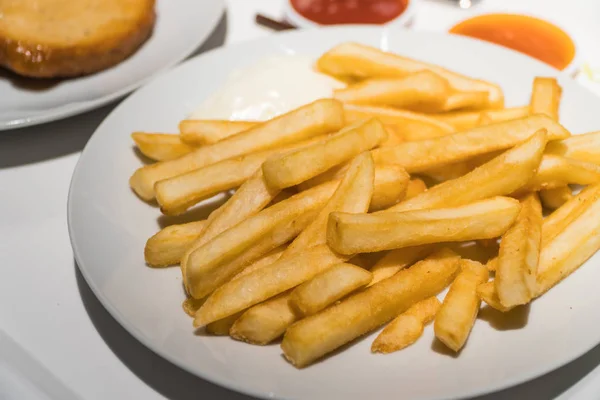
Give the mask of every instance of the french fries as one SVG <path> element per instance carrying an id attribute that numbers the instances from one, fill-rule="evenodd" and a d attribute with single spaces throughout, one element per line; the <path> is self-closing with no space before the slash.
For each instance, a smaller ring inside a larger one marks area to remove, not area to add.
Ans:
<path id="1" fill-rule="evenodd" d="M 459 178 L 441 183 L 414 197 L 401 202 L 385 211 L 391 211 L 395 212 L 428 208 L 455 206 L 465 204 L 482 199 L 500 195 L 508 195 L 529 182 L 535 174 L 540 163 L 546 142 L 546 136 L 543 130 L 538 132 L 521 144 L 503 153 L 497 157 Z"/>
<path id="2" fill-rule="evenodd" d="M 342 254 L 353 254 L 367 252 L 372 252 L 433 243 L 493 238 L 502 235 L 512 224 L 520 209 L 519 201 L 505 197 L 496 197 L 453 208 L 444 208 L 391 213 L 365 214 L 331 213 L 327 233 L 327 243 L 336 251 Z"/>
<path id="3" fill-rule="evenodd" d="M 375 48 L 355 43 L 343 43 L 330 50 L 320 57 L 317 62 L 317 68 L 323 72 L 342 79 L 347 78 L 359 79 L 378 78 L 391 78 L 402 77 L 423 70 L 434 72 L 447 80 L 455 90 L 468 92 L 487 92 L 487 101 L 482 108 L 499 108 L 503 106 L 504 100 L 501 88 L 495 84 L 467 77 L 438 66 L 400 56 L 395 54 L 387 53 Z"/>
<path id="4" fill-rule="evenodd" d="M 230 330 L 238 318 L 243 314 L 238 313 L 216 321 L 206 326 L 205 329 L 207 333 L 218 336 L 225 336 L 229 335 Z"/>
<path id="5" fill-rule="evenodd" d="M 506 312 L 510 311 L 514 307 L 506 307 L 501 303 L 496 290 L 494 281 L 491 281 L 484 283 L 477 286 L 477 294 L 479 298 L 491 307 L 501 312 Z"/>
<path id="6" fill-rule="evenodd" d="M 559 110 L 560 100 L 562 93 L 562 89 L 555 78 L 536 77 L 533 83 L 533 87 L 530 102 L 530 110 L 531 114 L 535 114 L 542 113 L 557 121 L 559 120 Z"/>
<path id="7" fill-rule="evenodd" d="M 279 260 L 287 248 L 287 245 L 282 245 L 265 254 L 251 264 L 246 267 L 233 277 L 232 280 L 234 280 L 245 275 L 263 267 L 271 264 Z"/>
<path id="8" fill-rule="evenodd" d="M 202 220 L 183 224 L 169 226 L 163 229 L 151 237 L 146 243 L 144 251 L 144 257 L 147 264 L 153 267 L 163 267 L 178 264 L 186 251 L 201 234 L 206 226 L 206 221 Z"/>
<path id="9" fill-rule="evenodd" d="M 214 321 L 227 317 L 288 290 L 306 281 L 335 264 L 345 261 L 346 257 L 335 254 L 325 245 L 320 245 L 307 250 L 297 255 L 283 258 L 274 263 L 225 284 L 214 291 L 207 299 L 195 315 L 194 327 L 202 327 Z"/>
<path id="10" fill-rule="evenodd" d="M 179 129 L 181 141 L 192 146 L 200 146 L 213 144 L 227 138 L 256 126 L 260 122 L 246 121 L 207 120 L 182 120 L 179 125 Z"/>
<path id="11" fill-rule="evenodd" d="M 498 109 L 493 109 L 482 111 L 459 111 L 435 114 L 430 116 L 440 121 L 451 125 L 456 131 L 460 131 L 474 128 L 480 125 L 480 121 L 483 115 L 493 123 L 502 122 L 525 117 L 530 114 L 530 106 L 520 106 L 522 107 L 517 107 Z"/>
<path id="12" fill-rule="evenodd" d="M 209 294 L 215 289 L 239 272 L 236 268 L 224 268 L 224 264 L 232 260 L 252 246 L 256 241 L 265 236 L 278 225 L 287 221 L 291 221 L 308 212 L 321 210 L 338 186 L 340 181 L 333 181 L 301 193 L 270 207 L 247 219 L 222 233 L 190 253 L 185 268 L 187 287 L 190 294 L 196 298 L 201 298 Z"/>
<path id="13" fill-rule="evenodd" d="M 545 153 L 550 154 L 557 155 L 589 163 L 600 164 L 600 131 L 577 135 L 575 135 L 565 139 L 549 142 Z"/>
<path id="14" fill-rule="evenodd" d="M 372 277 L 371 273 L 360 267 L 351 264 L 343 263 L 334 266 L 319 274 L 293 290 L 289 300 L 292 307 L 297 310 L 302 315 L 306 316 L 314 314 L 324 309 L 328 306 L 341 299 L 350 293 L 366 285 L 371 281 Z"/>
<path id="15" fill-rule="evenodd" d="M 564 157 L 546 154 L 542 159 L 537 173 L 523 190 L 530 191 L 536 191 L 542 189 L 561 187 L 567 184 L 573 184 L 586 185 L 600 182 L 600 165 L 571 159 Z"/>
<path id="16" fill-rule="evenodd" d="M 572 192 L 569 186 L 565 185 L 566 186 L 559 186 L 555 188 L 542 190 L 539 193 L 541 201 L 544 207 L 552 210 L 556 209 L 560 207 L 568 201 L 573 198 Z"/>
<path id="17" fill-rule="evenodd" d="M 481 264 L 474 261 L 463 259 L 461 262 L 462 270 L 451 285 L 449 291 L 445 297 L 443 302 L 435 317 L 434 326 L 435 336 L 450 349 L 456 352 L 460 351 L 464 345 L 470 333 L 479 310 L 481 301 L 477 293 L 477 287 L 489 279 L 489 273 L 486 267 Z"/>
<path id="18" fill-rule="evenodd" d="M 407 247 L 390 251 L 378 261 L 376 263 L 371 269 L 372 279 L 368 286 L 371 286 L 395 274 L 401 270 L 410 266 L 419 260 L 424 258 L 434 251 L 434 245 L 422 245 L 424 246 Z"/>
<path id="19" fill-rule="evenodd" d="M 350 104 L 344 104 L 345 119 L 347 123 L 352 123 L 365 119 L 376 118 L 386 125 L 393 127 L 393 131 L 405 141 L 413 141 L 433 138 L 443 136 L 454 133 L 453 127 L 449 124 L 431 117 L 425 114 L 416 113 L 409 111 L 383 107 L 361 106 Z"/>
<path id="20" fill-rule="evenodd" d="M 344 129 L 337 134 L 322 141 L 282 155 L 273 157 L 262 164 L 263 173 L 268 184 L 272 187 L 281 189 L 296 185 L 320 174 L 339 164 L 348 160 L 365 151 L 372 149 L 387 138 L 387 134 L 380 121 L 372 119 Z"/>
<path id="21" fill-rule="evenodd" d="M 411 179 L 408 184 L 405 195 L 404 200 L 408 200 L 413 198 L 427 190 L 427 187 L 423 180 L 419 179 Z"/>
<path id="22" fill-rule="evenodd" d="M 187 144 L 183 143 L 178 135 L 170 134 L 135 132 L 131 136 L 141 153 L 152 160 L 163 161 L 175 159 L 184 155 L 193 150 L 193 148 Z"/>
<path id="23" fill-rule="evenodd" d="M 539 130 L 546 129 L 547 133 L 547 140 L 555 140 L 569 136 L 568 131 L 545 115 L 535 115 L 521 119 L 493 124 L 433 139 L 402 143 L 396 146 L 374 149 L 373 156 L 376 164 L 397 164 L 402 166 L 410 173 L 420 172 L 465 160 L 478 155 L 512 147 L 522 142 Z"/>
<path id="24" fill-rule="evenodd" d="M 336 190 L 327 203 L 322 209 L 317 217 L 290 245 L 285 252 L 283 256 L 288 256 L 302 251 L 309 248 L 326 242 L 326 229 L 330 212 L 343 211 L 353 213 L 365 212 L 368 210 L 370 201 L 373 194 L 374 167 L 371 155 L 367 152 L 356 157 L 351 163 L 345 175 Z"/>
<path id="25" fill-rule="evenodd" d="M 198 169 L 223 160 L 250 153 L 304 140 L 313 137 L 328 133 L 342 128 L 344 115 L 343 108 L 339 102 L 329 99 L 322 99 L 304 106 L 238 134 L 208 146 L 201 147 L 175 160 L 161 162 L 143 167 L 137 170 L 130 179 L 130 186 L 143 200 L 152 200 L 154 196 L 154 186 L 156 182 Z"/>
<path id="26" fill-rule="evenodd" d="M 290 293 L 286 292 L 274 298 L 253 306 L 243 313 L 235 322 L 231 327 L 229 333 L 232 338 L 256 345 L 265 345 L 273 341 L 282 336 L 287 328 L 298 319 L 298 316 L 289 304 Z"/>
<path id="27" fill-rule="evenodd" d="M 540 202 L 536 193 L 531 193 L 525 197 L 521 203 L 522 207 L 515 222 L 503 236 L 500 245 L 495 278 L 496 291 L 503 306 L 510 307 L 528 303 L 536 294 L 536 277 L 540 251 L 542 230 L 542 211 Z"/>
<path id="28" fill-rule="evenodd" d="M 436 297 L 431 297 L 417 303 L 409 308 L 408 310 L 391 321 L 377 337 L 370 348 L 373 353 L 391 353 L 402 349 L 416 342 L 423 332 L 424 326 L 432 321 L 440 307 L 441 303 Z"/>
<path id="29" fill-rule="evenodd" d="M 403 312 L 416 303 L 437 294 L 452 282 L 459 268 L 460 258 L 449 250 L 441 250 L 413 266 L 350 297 L 338 304 L 299 321 L 286 330 L 281 346 L 285 357 L 294 365 L 300 368 L 307 365 L 358 337 L 379 327 Z"/>

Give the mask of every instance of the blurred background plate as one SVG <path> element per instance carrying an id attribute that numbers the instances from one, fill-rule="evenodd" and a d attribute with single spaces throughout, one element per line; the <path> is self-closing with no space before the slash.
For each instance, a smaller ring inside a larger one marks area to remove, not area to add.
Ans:
<path id="1" fill-rule="evenodd" d="M 126 94 L 140 86 L 150 78 L 178 63 L 194 52 L 208 37 L 221 18 L 224 8 L 224 0 L 156 0 L 157 19 L 152 36 L 130 57 L 113 67 L 94 74 L 78 78 L 59 80 L 39 80 L 23 78 L 0 67 L 0 131 L 57 120 L 99 107 Z"/>

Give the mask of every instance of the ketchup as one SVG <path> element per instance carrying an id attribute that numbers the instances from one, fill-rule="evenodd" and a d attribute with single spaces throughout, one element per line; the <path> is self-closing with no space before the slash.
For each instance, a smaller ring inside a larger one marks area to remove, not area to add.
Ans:
<path id="1" fill-rule="evenodd" d="M 394 19 L 404 12 L 408 5 L 409 0 L 290 0 L 292 7 L 301 15 L 305 18 L 322 25 L 349 24 L 384 24 Z"/>

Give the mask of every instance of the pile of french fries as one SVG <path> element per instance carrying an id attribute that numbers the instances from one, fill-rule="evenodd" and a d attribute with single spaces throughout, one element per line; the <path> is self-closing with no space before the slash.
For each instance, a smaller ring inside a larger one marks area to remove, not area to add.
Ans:
<path id="1" fill-rule="evenodd" d="M 319 57 L 315 68 L 348 83 L 329 99 L 321 99 L 268 121 L 227 121 L 183 120 L 178 134 L 133 133 L 139 152 L 158 162 L 141 167 L 131 176 L 130 185 L 143 201 L 157 201 L 163 214 L 176 215 L 221 192 L 236 189 L 234 194 L 204 220 L 166 227 L 147 240 L 144 260 L 152 267 L 180 266 L 187 296 L 182 308 L 195 319 L 193 325 L 215 335 L 228 335 L 237 340 L 263 345 L 279 339 L 286 359 L 302 368 L 359 337 L 386 325 L 372 345 L 372 352 L 390 353 L 404 348 L 417 341 L 428 323 L 432 322 L 436 338 L 456 353 L 464 347 L 483 302 L 503 313 L 532 302 L 572 273 L 600 248 L 600 132 L 573 136 L 558 121 L 561 89 L 554 78 L 535 78 L 529 105 L 504 109 L 502 91 L 497 85 L 467 77 L 439 67 L 353 43 L 343 43 Z M 475 249 L 475 257 L 462 253 L 466 245 Z M 587 186 L 576 195 L 569 185 Z M 442 301 L 436 297 L 449 288 Z"/>

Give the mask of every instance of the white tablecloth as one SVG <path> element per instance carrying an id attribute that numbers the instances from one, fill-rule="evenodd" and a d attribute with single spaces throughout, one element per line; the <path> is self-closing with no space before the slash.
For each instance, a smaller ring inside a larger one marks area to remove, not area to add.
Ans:
<path id="1" fill-rule="evenodd" d="M 83 147 L 99 123 L 113 108 L 114 104 L 95 111 L 55 123 L 0 133 L 0 399 L 48 398 L 119 399 L 216 399 L 231 400 L 248 398 L 196 378 L 157 356 L 135 340 L 108 314 L 92 293 L 80 274 L 72 256 L 66 222 L 67 193 L 72 172 Z M 600 346 L 567 366 L 531 382 L 482 398 L 486 400 L 524 398 L 600 399 Z M 595 27 L 599 8 L 588 8 L 599 1 L 489 0 L 480 7 L 524 9 L 540 14 L 555 18 L 586 35 L 577 37 L 583 51 L 593 51 L 600 27 Z M 225 44 L 270 35 L 271 31 L 254 25 L 254 15 L 257 10 L 279 18 L 281 12 L 281 0 L 229 0 L 227 12 L 217 29 L 200 51 Z M 460 11 L 446 5 L 443 0 L 423 2 L 414 29 L 438 29 L 447 25 Z M 588 60 L 598 59 L 591 53 L 585 55 Z"/>

